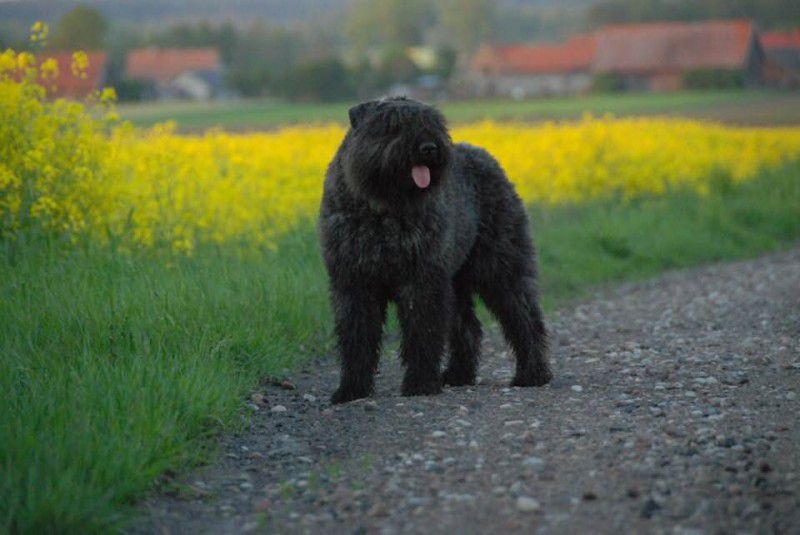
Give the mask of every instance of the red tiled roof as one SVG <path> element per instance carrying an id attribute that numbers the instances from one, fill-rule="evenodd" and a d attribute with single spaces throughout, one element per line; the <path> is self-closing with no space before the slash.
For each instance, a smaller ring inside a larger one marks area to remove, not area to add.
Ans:
<path id="1" fill-rule="evenodd" d="M 132 50 L 128 55 L 126 67 L 126 77 L 133 79 L 152 80 L 158 82 L 167 82 L 187 71 L 212 71 L 220 69 L 220 59 L 219 52 L 213 48 L 159 49 L 149 48 Z"/>
<path id="2" fill-rule="evenodd" d="M 107 52 L 87 52 L 88 65 L 85 71 L 85 77 L 76 76 L 72 71 L 72 63 L 73 51 L 61 51 L 59 52 L 45 53 L 39 57 L 40 63 L 52 57 L 57 61 L 59 74 L 57 78 L 45 80 L 41 83 L 48 89 L 48 94 L 54 97 L 62 97 L 74 99 L 84 99 L 93 91 L 100 88 L 104 80 L 107 62 Z"/>
<path id="3" fill-rule="evenodd" d="M 737 20 L 733 21 L 712 21 L 687 23 L 673 22 L 613 25 L 600 30 L 596 35 L 596 54 L 594 68 L 596 72 L 638 73 L 669 72 L 708 68 L 735 69 L 745 68 L 754 33 L 751 21 Z"/>
<path id="4" fill-rule="evenodd" d="M 579 35 L 562 44 L 531 45 L 487 46 L 482 47 L 473 59 L 472 66 L 473 70 L 485 72 L 512 74 L 540 74 L 588 71 L 594 58 L 595 42 L 592 35 Z"/>
<path id="5" fill-rule="evenodd" d="M 766 50 L 783 49 L 800 49 L 800 28 L 794 30 L 783 32 L 778 31 L 770 32 L 761 33 L 761 39 L 762 45 Z"/>

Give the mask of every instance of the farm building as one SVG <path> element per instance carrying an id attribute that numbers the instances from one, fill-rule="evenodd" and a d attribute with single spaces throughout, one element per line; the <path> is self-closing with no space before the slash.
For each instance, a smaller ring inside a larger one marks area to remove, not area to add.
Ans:
<path id="1" fill-rule="evenodd" d="M 485 45 L 477 53 L 470 64 L 469 81 L 477 94 L 482 96 L 495 95 L 522 98 L 530 96 L 559 95 L 582 93 L 590 89 L 592 81 L 591 67 L 594 55 L 595 42 L 592 35 L 580 35 L 562 44 L 491 46 Z"/>
<path id="2" fill-rule="evenodd" d="M 176 99 L 207 100 L 218 95 L 222 88 L 221 62 L 219 52 L 212 48 L 162 49 L 148 48 L 132 50 L 128 55 L 125 72 L 126 78 L 148 84 L 150 97 L 158 99 Z"/>
<path id="3" fill-rule="evenodd" d="M 621 89 L 632 90 L 671 91 L 689 86 L 716 85 L 756 85 L 760 80 L 764 57 L 758 36 L 751 21 L 737 21 L 671 22 L 615 25 L 604 28 L 596 33 L 596 51 L 592 68 L 596 76 L 615 77 Z"/>
<path id="4" fill-rule="evenodd" d="M 42 84 L 48 91 L 48 95 L 54 98 L 64 98 L 76 100 L 84 100 L 93 92 L 102 88 L 107 81 L 108 67 L 108 55 L 104 52 L 87 52 L 88 65 L 82 71 L 73 71 L 73 51 L 59 51 L 40 55 L 41 61 L 51 58 L 55 60 L 58 66 L 58 76 L 54 78 L 43 80 Z"/>
<path id="5" fill-rule="evenodd" d="M 762 34 L 761 38 L 766 58 L 764 68 L 764 81 L 769 85 L 786 88 L 800 88 L 800 29 L 786 32 L 767 32 Z"/>
<path id="6" fill-rule="evenodd" d="M 492 46 L 483 46 L 469 64 L 468 81 L 476 94 L 510 96 L 521 98 L 528 96 L 573 94 L 587 91 L 593 87 L 622 90 L 672 91 L 687 87 L 754 85 L 760 83 L 764 56 L 757 32 L 750 21 L 672 22 L 611 25 L 591 34 L 578 35 L 563 44 Z"/>

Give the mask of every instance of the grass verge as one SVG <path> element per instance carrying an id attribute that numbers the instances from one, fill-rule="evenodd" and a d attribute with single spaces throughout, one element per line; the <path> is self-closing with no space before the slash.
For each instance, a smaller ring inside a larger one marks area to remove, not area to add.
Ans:
<path id="1" fill-rule="evenodd" d="M 624 115 L 673 114 L 707 118 L 741 124 L 795 124 L 800 121 L 800 99 L 787 93 L 760 90 L 740 91 L 690 91 L 673 93 L 603 94 L 580 97 L 543 98 L 518 101 L 498 99 L 444 102 L 440 107 L 453 123 L 476 122 L 484 119 L 527 121 L 580 118 L 584 113 Z M 239 130 L 272 128 L 287 124 L 346 122 L 348 107 L 353 103 L 290 103 L 271 100 L 239 100 L 210 103 L 156 103 L 126 104 L 119 107 L 121 116 L 138 126 L 150 126 L 163 121 L 174 120 L 181 131 L 199 131 L 211 127 Z"/>
<path id="2" fill-rule="evenodd" d="M 106 532 L 123 526 L 130 506 L 165 471 L 180 471 L 208 457 L 209 437 L 240 422 L 241 400 L 264 374 L 277 373 L 325 350 L 329 341 L 330 324 L 325 278 L 310 225 L 284 238 L 279 250 L 244 259 L 224 248 L 199 250 L 193 258 L 167 259 L 154 254 L 121 255 L 105 250 L 69 249 L 46 243 L 7 245 L 0 257 L 0 442 L 0 531 L 19 533 L 48 532 Z M 600 283 L 650 276 L 665 269 L 752 256 L 791 244 L 800 238 L 800 163 L 764 173 L 758 180 L 735 186 L 721 179 L 713 193 L 703 198 L 683 192 L 625 203 L 608 201 L 568 207 L 532 209 L 547 309 Z"/>

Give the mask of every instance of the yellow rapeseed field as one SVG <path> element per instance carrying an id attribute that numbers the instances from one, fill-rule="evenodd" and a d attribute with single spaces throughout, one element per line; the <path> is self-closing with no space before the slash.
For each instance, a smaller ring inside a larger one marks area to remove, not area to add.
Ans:
<path id="1" fill-rule="evenodd" d="M 38 80 L 52 75 L 52 64 L 37 65 L 32 55 L 7 50 L 0 57 L 0 230 L 8 239 L 29 228 L 58 229 L 77 239 L 82 236 L 104 243 L 113 242 L 124 247 L 166 247 L 179 252 L 190 252 L 198 244 L 236 242 L 252 246 L 274 247 L 277 237 L 302 222 L 316 218 L 325 168 L 345 132 L 340 125 L 291 127 L 268 133 L 238 134 L 210 131 L 201 136 L 180 136 L 167 125 L 143 131 L 118 122 L 112 113 L 101 116 L 76 103 L 48 102 Z M 453 128 L 452 138 L 485 147 L 499 159 L 526 203 L 573 203 L 608 196 L 630 198 L 684 188 L 705 194 L 713 177 L 723 176 L 739 182 L 753 178 L 763 169 L 800 157 L 800 129 L 737 128 L 686 120 L 659 118 L 620 119 L 587 117 L 575 123 L 530 125 L 487 122 Z M 107 91 L 95 97 L 100 104 L 113 96 Z M 85 68 L 77 56 L 75 68 Z"/>

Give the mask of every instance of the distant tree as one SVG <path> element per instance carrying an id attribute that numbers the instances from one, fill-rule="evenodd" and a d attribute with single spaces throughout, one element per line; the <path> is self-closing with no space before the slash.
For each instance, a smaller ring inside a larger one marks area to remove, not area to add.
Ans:
<path id="1" fill-rule="evenodd" d="M 305 41 L 302 35 L 294 30 L 259 22 L 255 22 L 247 28 L 238 40 L 229 69 L 229 80 L 235 89 L 247 96 L 256 96 L 274 92 L 280 92 L 280 87 L 288 72 L 301 61 L 305 47 Z"/>
<path id="2" fill-rule="evenodd" d="M 102 48 L 108 28 L 108 24 L 105 18 L 97 9 L 84 5 L 78 5 L 60 18 L 54 29 L 51 41 L 52 49 L 81 49 L 92 50 Z"/>
<path id="3" fill-rule="evenodd" d="M 692 0 L 601 0 L 590 9 L 589 16 L 590 21 L 595 27 L 611 23 L 665 20 L 682 20 L 686 21 L 725 18 L 749 18 L 757 21 L 764 27 L 788 27 L 800 24 L 800 3 L 796 0 L 706 0 L 702 1 Z"/>
<path id="4" fill-rule="evenodd" d="M 434 73 L 445 79 L 450 78 L 454 72 L 456 67 L 458 55 L 456 50 L 454 48 L 447 46 L 442 46 L 437 51 L 437 62 Z"/>
<path id="5" fill-rule="evenodd" d="M 224 63 L 229 64 L 233 61 L 239 38 L 237 30 L 230 21 L 218 26 L 212 25 L 207 21 L 201 21 L 196 23 L 182 22 L 172 25 L 150 37 L 149 41 L 151 45 L 166 47 L 213 47 L 218 49 Z"/>
<path id="6" fill-rule="evenodd" d="M 346 30 L 347 35 L 351 42 L 358 49 L 363 50 L 371 46 L 393 47 L 414 45 L 422 43 L 425 32 L 435 23 L 435 10 L 431 3 L 425 0 L 384 0 L 379 2 L 372 0 L 354 0 L 351 5 Z"/>
<path id="7" fill-rule="evenodd" d="M 458 52 L 469 53 L 493 36 L 497 16 L 496 3 L 492 0 L 438 0 L 440 24 L 450 43 L 457 48 Z"/>
<path id="8" fill-rule="evenodd" d="M 282 92 L 286 97 L 297 100 L 332 101 L 351 99 L 355 94 L 355 85 L 352 74 L 338 58 L 331 57 L 321 59 L 306 61 L 299 64 L 287 73 L 281 88 Z"/>

